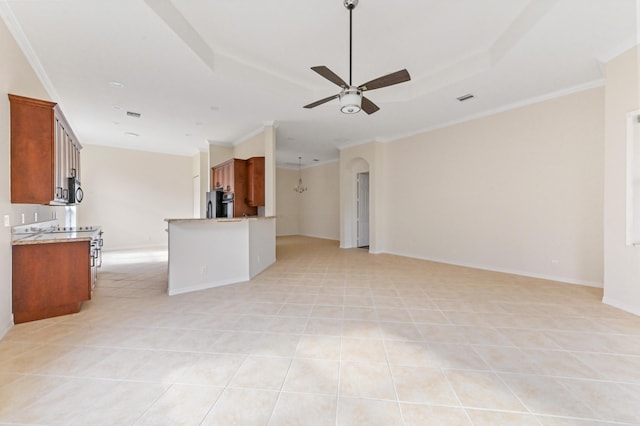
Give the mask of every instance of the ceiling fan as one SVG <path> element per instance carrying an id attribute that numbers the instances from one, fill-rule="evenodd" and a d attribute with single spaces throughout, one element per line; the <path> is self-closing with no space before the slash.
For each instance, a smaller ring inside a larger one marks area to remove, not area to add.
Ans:
<path id="1" fill-rule="evenodd" d="M 344 5 L 349 11 L 349 85 L 326 66 L 315 66 L 310 68 L 323 77 L 342 88 L 340 93 L 317 101 L 307 105 L 303 108 L 313 108 L 336 98 L 340 99 L 341 109 L 343 113 L 350 114 L 357 113 L 362 109 L 368 114 L 372 114 L 380 109 L 377 105 L 367 98 L 362 95 L 364 91 L 377 89 L 405 82 L 410 80 L 410 76 L 407 70 L 405 69 L 380 77 L 358 86 L 352 86 L 352 14 L 353 10 L 357 5 L 359 0 L 344 0 Z"/>

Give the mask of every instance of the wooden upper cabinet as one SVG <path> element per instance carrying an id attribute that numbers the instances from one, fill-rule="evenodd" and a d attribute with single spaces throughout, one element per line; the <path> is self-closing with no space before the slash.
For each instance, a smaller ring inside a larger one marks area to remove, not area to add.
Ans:
<path id="1" fill-rule="evenodd" d="M 248 189 L 247 190 L 247 205 L 256 207 L 265 205 L 265 157 L 253 157 L 247 160 Z"/>
<path id="2" fill-rule="evenodd" d="M 79 186 L 80 179 L 80 152 L 81 146 L 57 104 L 52 102 L 28 98 L 9 94 L 11 113 L 11 203 L 46 204 L 60 205 L 69 203 L 69 182 L 69 178 L 75 177 Z"/>
<path id="3" fill-rule="evenodd" d="M 262 181 L 264 181 L 264 157 L 253 157 L 256 158 L 262 158 L 262 164 L 260 167 L 260 161 L 255 162 L 251 167 L 250 164 L 251 160 L 235 159 L 231 159 L 212 168 L 212 177 L 211 190 L 215 190 L 218 187 L 222 188 L 225 193 L 234 193 L 234 217 L 253 216 L 257 216 L 257 206 L 262 204 L 256 204 L 253 200 L 259 200 L 260 193 L 255 184 L 255 179 L 251 179 L 251 173 L 256 174 L 261 167 L 262 171 Z M 262 184 L 262 199 L 264 199 L 264 183 Z M 251 190 L 255 191 L 253 195 L 248 194 Z"/>
<path id="4" fill-rule="evenodd" d="M 222 169 L 219 167 L 213 167 L 212 170 L 211 191 L 219 188 L 223 188 L 223 182 Z"/>
<path id="5" fill-rule="evenodd" d="M 212 172 L 211 191 L 220 188 L 226 193 L 234 193 L 234 171 L 235 159 L 230 159 L 212 168 Z"/>

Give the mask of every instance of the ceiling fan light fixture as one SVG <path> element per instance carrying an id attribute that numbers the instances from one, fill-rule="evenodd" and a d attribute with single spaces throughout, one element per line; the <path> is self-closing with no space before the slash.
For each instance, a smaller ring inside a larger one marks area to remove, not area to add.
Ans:
<path id="1" fill-rule="evenodd" d="M 340 97 L 341 112 L 347 114 L 351 114 L 358 113 L 361 109 L 362 95 L 360 91 L 354 88 L 351 88 L 344 91 L 344 92 Z"/>

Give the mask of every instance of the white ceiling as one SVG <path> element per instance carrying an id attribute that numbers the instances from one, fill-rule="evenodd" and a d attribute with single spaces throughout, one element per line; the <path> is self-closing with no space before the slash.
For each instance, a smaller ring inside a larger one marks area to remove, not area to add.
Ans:
<path id="1" fill-rule="evenodd" d="M 603 84 L 602 63 L 636 43 L 636 0 L 361 0 L 353 14 L 353 84 L 358 84 L 406 67 L 413 78 L 410 82 L 369 92 L 366 96 L 382 108 L 374 114 L 343 115 L 336 100 L 309 110 L 301 106 L 337 93 L 340 89 L 309 69 L 324 64 L 348 82 L 348 12 L 340 0 L 0 0 L 0 13 L 39 74 L 54 101 L 59 102 L 82 143 L 190 155 L 212 143 L 237 143 L 272 122 L 277 126 L 277 164 L 297 166 L 297 156 L 303 156 L 303 164 L 337 159 L 339 147 L 376 140 L 385 141 L 565 92 Z M 471 92 L 475 98 L 461 104 L 456 98 Z M 127 117 L 126 111 L 140 112 L 141 118 Z M 121 82 L 125 87 L 112 87 L 112 81 Z"/>

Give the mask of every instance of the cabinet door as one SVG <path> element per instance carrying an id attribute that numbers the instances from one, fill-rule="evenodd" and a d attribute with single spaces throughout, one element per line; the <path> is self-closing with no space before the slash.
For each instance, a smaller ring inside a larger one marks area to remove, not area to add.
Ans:
<path id="1" fill-rule="evenodd" d="M 81 156 L 80 149 L 82 148 L 76 145 L 75 149 L 76 161 L 75 163 L 76 167 L 76 175 L 78 182 L 81 182 Z"/>
<path id="2" fill-rule="evenodd" d="M 217 188 L 221 188 L 222 186 L 222 171 L 220 167 L 214 167 L 212 170 L 211 190 L 215 190 Z"/>
<path id="3" fill-rule="evenodd" d="M 234 178 L 233 180 L 234 168 L 233 161 L 226 163 L 223 167 L 223 187 L 225 192 L 234 193 Z"/>
<path id="4" fill-rule="evenodd" d="M 73 242 L 25 245 L 17 245 L 12 247 L 12 265 L 13 269 L 12 284 L 12 295 L 14 319 L 16 324 L 50 317 L 79 312 L 82 302 L 90 299 L 90 243 L 86 241 Z"/>
<path id="5" fill-rule="evenodd" d="M 54 149 L 54 201 L 63 201 L 63 178 L 62 161 L 64 137 L 64 131 L 63 126 L 59 119 L 55 117 Z"/>
<path id="6" fill-rule="evenodd" d="M 63 154 L 61 168 L 63 172 L 62 181 L 63 193 L 63 197 L 64 201 L 69 201 L 69 190 L 67 178 L 69 176 L 70 162 L 70 157 L 71 143 L 69 135 L 65 130 L 64 134 L 63 145 Z"/>
<path id="7" fill-rule="evenodd" d="M 247 205 L 255 207 L 260 206 L 264 206 L 265 202 L 265 190 L 264 161 L 264 157 L 252 157 L 247 162 L 247 172 L 248 176 L 247 187 Z"/>

